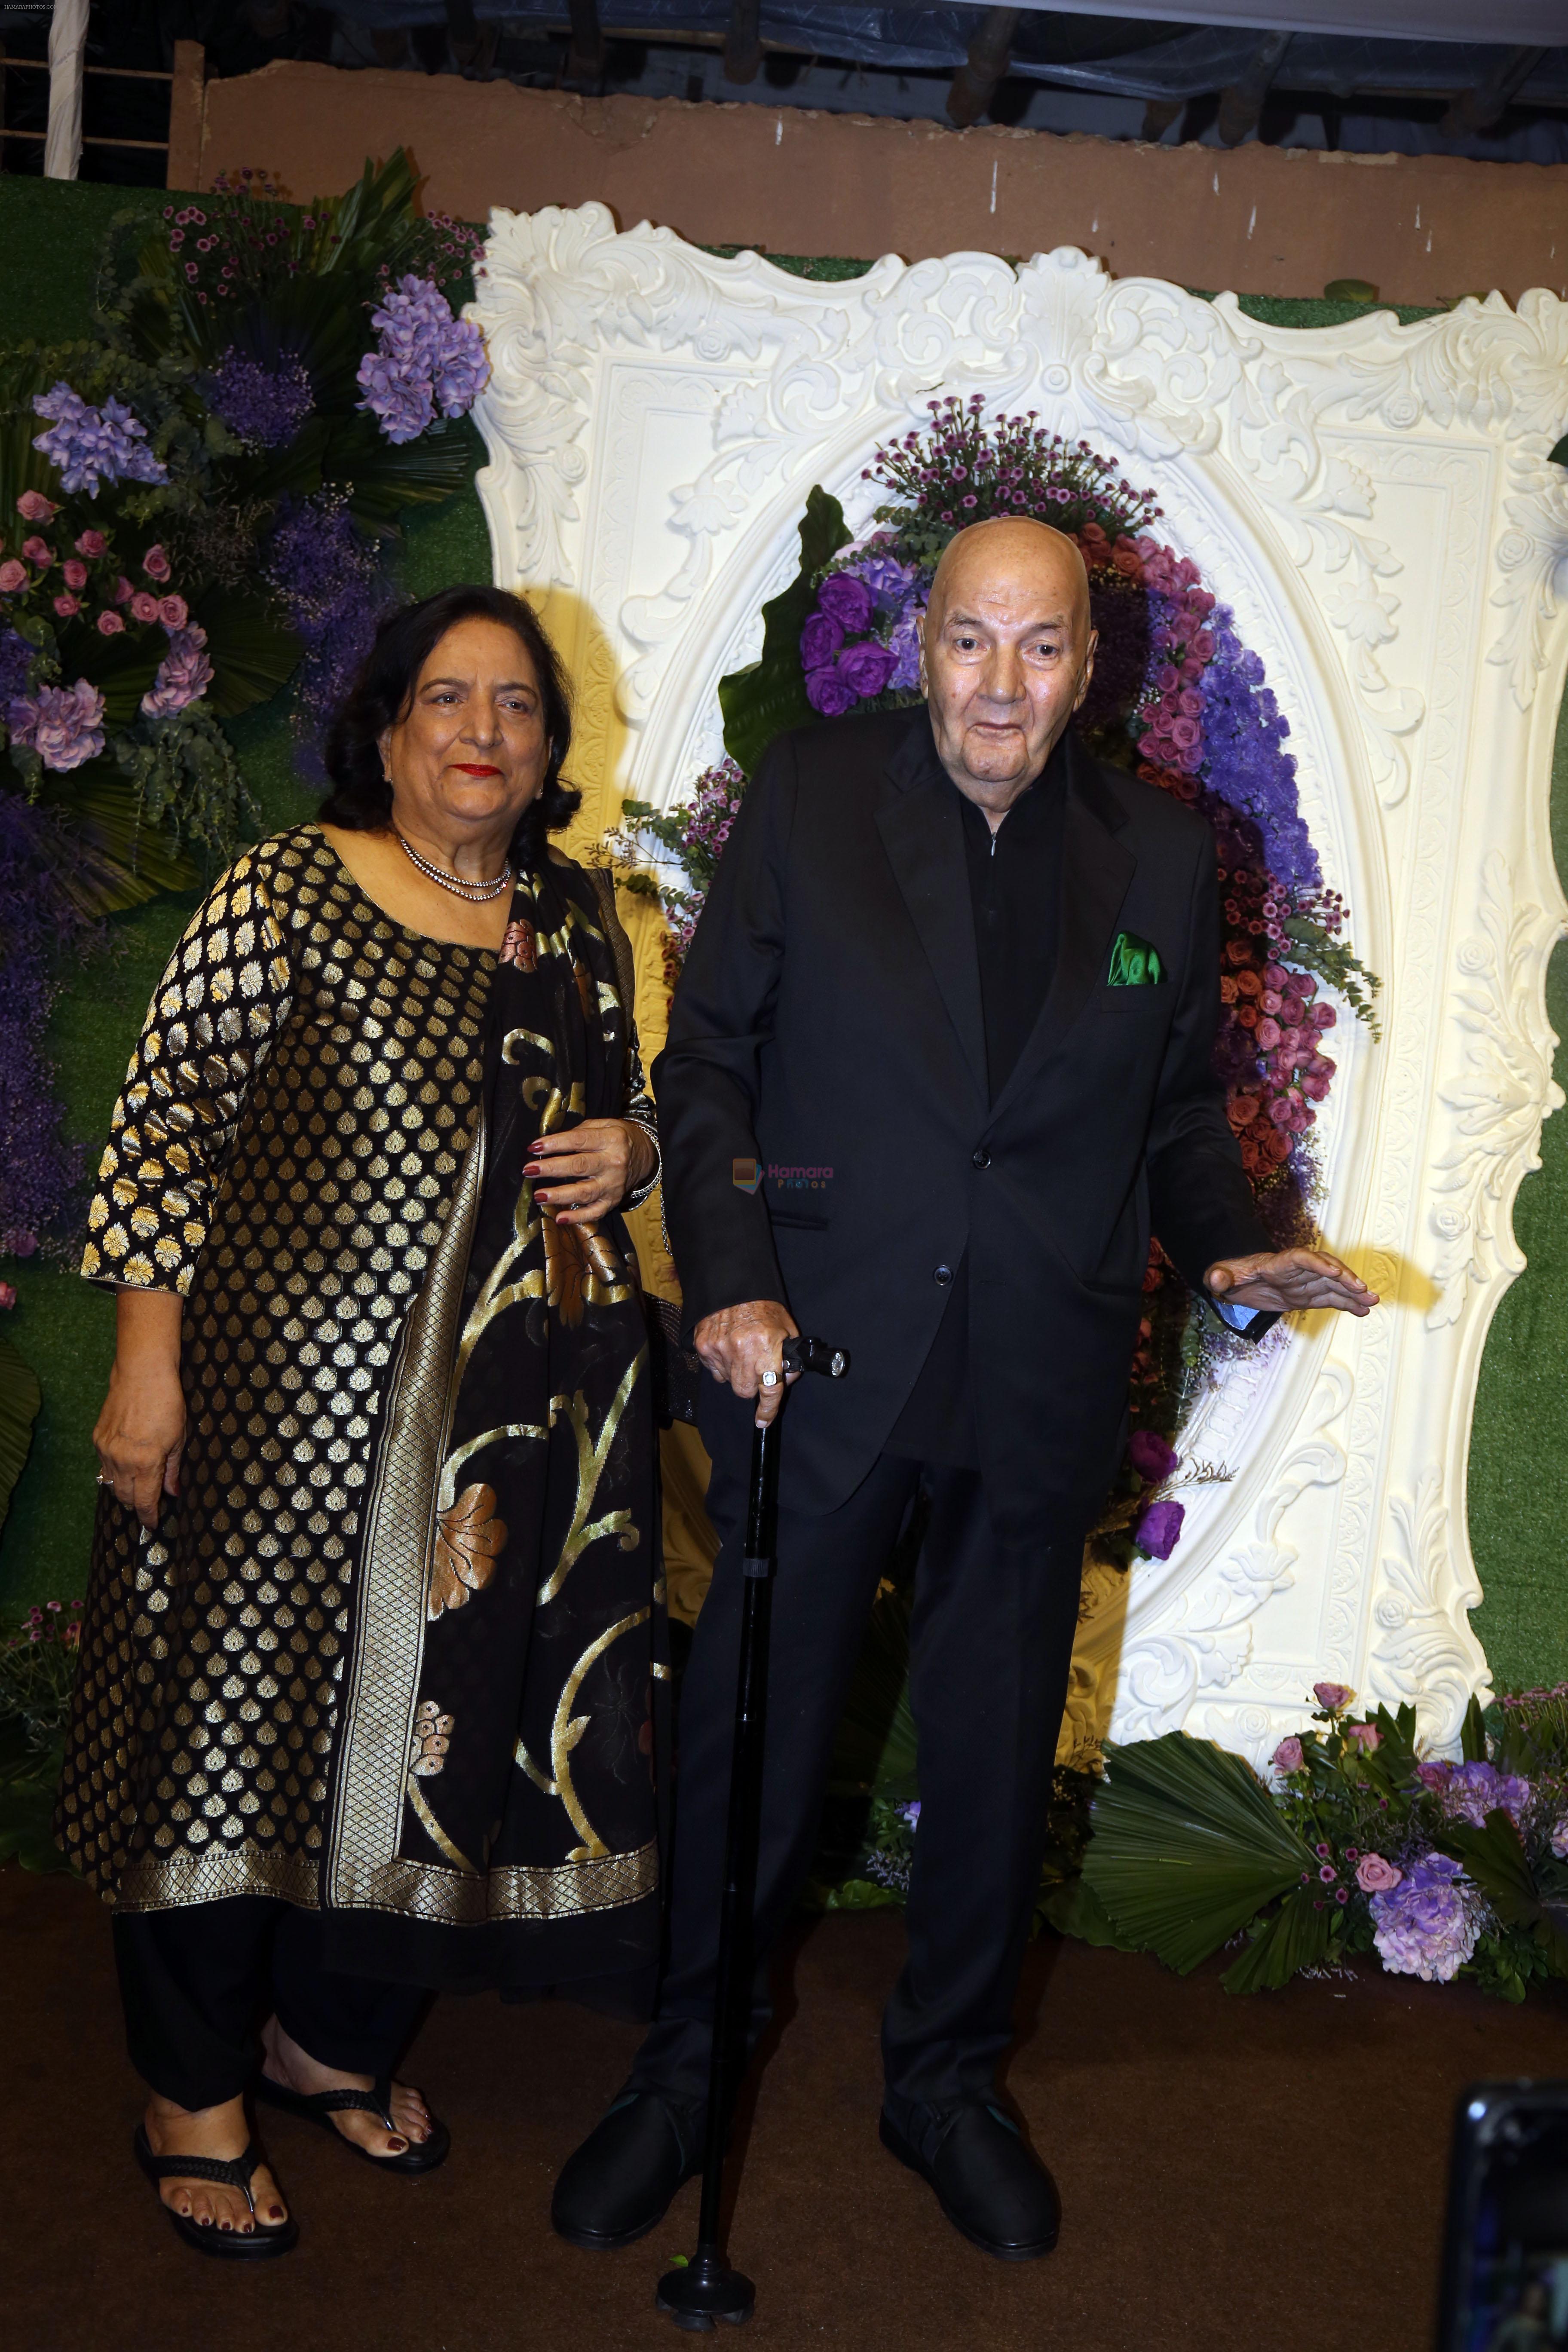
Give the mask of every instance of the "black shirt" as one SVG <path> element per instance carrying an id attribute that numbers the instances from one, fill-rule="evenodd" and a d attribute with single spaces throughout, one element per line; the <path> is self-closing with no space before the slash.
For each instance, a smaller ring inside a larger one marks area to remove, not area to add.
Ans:
<path id="1" fill-rule="evenodd" d="M 960 806 L 982 993 L 989 1098 L 995 1105 L 1043 1010 L 1057 956 L 1067 764 L 1059 744 L 1036 783 L 1016 802 L 994 834 L 984 811 L 946 780 Z M 886 1447 L 899 1455 L 978 1466 L 968 1373 L 967 1261 L 960 1259 L 934 1341 Z M 984 1173 L 974 1200 L 974 1214 L 984 1213 Z"/>

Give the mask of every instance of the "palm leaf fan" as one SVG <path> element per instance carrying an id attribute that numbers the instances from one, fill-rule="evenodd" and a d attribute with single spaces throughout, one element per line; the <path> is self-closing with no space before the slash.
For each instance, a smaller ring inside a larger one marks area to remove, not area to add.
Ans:
<path id="1" fill-rule="evenodd" d="M 254 595 L 232 591 L 205 590 L 196 617 L 206 632 L 206 650 L 216 674 L 205 701 L 218 718 L 227 719 L 273 696 L 286 685 L 304 651 L 300 639 L 275 611 Z"/>
<path id="2" fill-rule="evenodd" d="M 1317 1870 L 1316 1857 L 1282 1817 L 1246 1760 L 1208 1742 L 1173 1732 L 1153 1740 L 1107 1748 L 1107 1778 L 1093 1805 L 1093 1833 L 1085 1860 L 1085 1879 L 1116 1925 L 1179 1973 L 1186 1973 L 1248 1924 L 1264 1906 Z"/>
<path id="3" fill-rule="evenodd" d="M 174 849 L 161 829 L 148 824 L 140 813 L 133 787 L 106 758 L 63 775 L 44 774 L 44 792 L 84 852 L 77 876 L 76 901 L 93 915 L 122 911 L 166 893 L 195 889 L 201 877 L 197 866 L 189 856 Z"/>
<path id="4" fill-rule="evenodd" d="M 465 424 L 437 424 L 413 441 L 399 446 L 384 439 L 374 416 L 356 415 L 332 423 L 321 462 L 323 478 L 341 484 L 354 519 L 378 533 L 395 535 L 402 511 L 411 506 L 443 501 L 463 488 L 472 473 L 476 452 L 472 427 Z"/>

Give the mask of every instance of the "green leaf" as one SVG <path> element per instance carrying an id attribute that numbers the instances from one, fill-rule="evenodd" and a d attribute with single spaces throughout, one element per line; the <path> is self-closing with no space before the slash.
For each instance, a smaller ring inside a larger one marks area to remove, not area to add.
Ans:
<path id="1" fill-rule="evenodd" d="M 815 604 L 816 576 L 851 538 L 839 502 L 814 485 L 799 526 L 802 564 L 793 583 L 763 605 L 764 633 L 763 653 L 756 663 L 719 681 L 726 750 L 748 776 L 752 775 L 774 737 L 791 728 L 812 723 L 819 717 L 807 699 L 799 652 L 800 632 Z"/>
<path id="2" fill-rule="evenodd" d="M 1083 1874 L 1116 1927 L 1182 1974 L 1189 1971 L 1248 1924 L 1269 1901 L 1300 1885 L 1304 1872 L 1316 1872 L 1316 1858 L 1282 1816 L 1265 1788 L 1242 1758 L 1181 1733 L 1107 1750 L 1107 1778 L 1093 1806 L 1093 1832 Z"/>
<path id="3" fill-rule="evenodd" d="M 1300 1969 L 1318 1964 L 1327 1953 L 1334 1916 L 1310 1886 L 1297 1885 L 1286 1897 L 1279 1911 L 1270 1917 L 1222 1979 L 1226 1991 L 1237 1994 L 1281 1988 Z"/>
<path id="4" fill-rule="evenodd" d="M 13 1491 L 26 1464 L 30 1448 L 33 1427 L 42 1402 L 37 1376 L 6 1338 L 0 1337 L 0 1524 L 4 1523 Z"/>
<path id="5" fill-rule="evenodd" d="M 402 511 L 408 507 L 443 501 L 465 486 L 474 467 L 474 445 L 470 429 L 461 425 L 437 424 L 411 442 L 397 446 L 385 439 L 374 415 L 355 415 L 333 420 L 321 458 L 323 479 L 342 488 L 354 518 L 376 530 L 395 532 Z"/>
<path id="6" fill-rule="evenodd" d="M 1037 1907 L 1037 1915 L 1058 1932 L 1099 1948 L 1139 1951 L 1143 1946 L 1129 1937 L 1108 1914 L 1092 1886 L 1080 1875 L 1045 1890 Z"/>
<path id="7" fill-rule="evenodd" d="M 92 857 L 90 868 L 84 868 L 84 885 L 91 892 L 90 912 L 120 911 L 144 903 L 164 892 L 190 890 L 200 881 L 199 868 L 189 857 L 172 849 L 166 839 L 140 817 L 133 789 L 106 759 L 89 763 L 68 776 L 50 779 L 51 795 Z"/>
<path id="8" fill-rule="evenodd" d="M 1478 1696 L 1472 1693 L 1461 1727 L 1462 1755 L 1465 1761 L 1487 1761 L 1489 1755 L 1483 1709 Z"/>
<path id="9" fill-rule="evenodd" d="M 1467 1874 L 1482 1892 L 1503 1926 L 1529 1928 L 1544 1952 L 1553 1975 L 1568 1976 L 1568 1906 L 1547 1899 L 1538 1885 L 1518 1828 L 1510 1817 L 1500 1808 L 1489 1811 L 1483 1828 L 1458 1822 L 1445 1823 L 1438 1843 L 1462 1864 Z"/>

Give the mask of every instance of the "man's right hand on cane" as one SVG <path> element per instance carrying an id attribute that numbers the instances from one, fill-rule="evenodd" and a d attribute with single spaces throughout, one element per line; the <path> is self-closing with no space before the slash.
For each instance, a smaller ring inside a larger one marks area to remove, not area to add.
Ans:
<path id="1" fill-rule="evenodd" d="M 799 1336 L 798 1326 L 786 1308 L 776 1301 L 762 1299 L 718 1310 L 699 1321 L 694 1333 L 695 1350 L 705 1368 L 742 1399 L 757 1399 L 756 1425 L 769 1425 L 781 1407 L 785 1388 L 800 1376 L 784 1370 L 782 1352 L 784 1339 Z"/>

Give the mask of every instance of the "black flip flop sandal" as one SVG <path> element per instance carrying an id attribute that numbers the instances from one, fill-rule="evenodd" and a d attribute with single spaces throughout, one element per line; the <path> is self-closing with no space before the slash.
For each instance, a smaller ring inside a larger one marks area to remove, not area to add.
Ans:
<path id="1" fill-rule="evenodd" d="M 390 2109 L 391 2078 L 385 2074 L 377 2078 L 371 2092 L 343 2089 L 306 2095 L 288 2088 L 262 2073 L 254 2085 L 258 2100 L 320 2125 L 354 2154 L 384 2172 L 415 2177 L 431 2172 L 446 2160 L 451 2143 L 449 2129 L 432 2116 L 428 2138 L 420 2144 L 412 2140 L 402 2155 L 380 2157 L 339 2132 L 331 2120 L 333 2114 L 359 2110 L 374 2115 L 389 2132 L 400 2134 Z"/>
<path id="2" fill-rule="evenodd" d="M 216 2224 L 201 2224 L 164 2205 L 164 2210 L 178 2237 L 199 2252 L 222 2261 L 245 2263 L 277 2259 L 292 2250 L 299 2240 L 299 2227 L 291 2214 L 282 2224 L 264 2225 L 258 2221 L 253 2233 L 222 2230 Z M 137 2165 L 155 2186 L 169 2179 L 209 2181 L 242 2191 L 254 2217 L 256 2208 L 249 2183 L 263 2157 L 253 2140 L 237 2159 L 223 2160 L 191 2155 L 154 2156 L 142 2126 L 138 2126 L 132 2143 Z"/>

